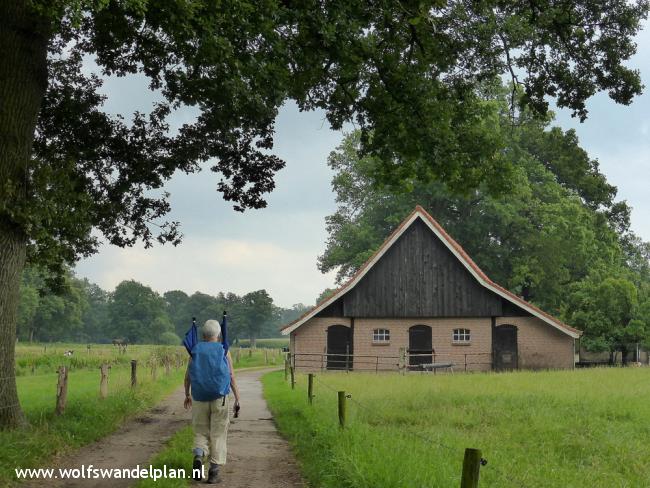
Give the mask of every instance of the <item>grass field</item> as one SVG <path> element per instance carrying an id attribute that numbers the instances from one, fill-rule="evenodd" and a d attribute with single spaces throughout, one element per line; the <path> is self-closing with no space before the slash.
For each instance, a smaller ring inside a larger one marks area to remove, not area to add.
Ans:
<path id="1" fill-rule="evenodd" d="M 102 363 L 107 363 L 113 366 L 129 366 L 132 359 L 136 359 L 142 364 L 148 364 L 153 355 L 160 360 L 164 357 L 174 358 L 177 354 L 184 362 L 186 355 L 183 348 L 178 346 L 142 345 L 132 345 L 128 346 L 126 353 L 121 353 L 117 347 L 109 344 L 92 344 L 89 351 L 86 344 L 51 343 L 47 344 L 18 344 L 16 348 L 16 376 L 26 376 L 53 372 L 61 365 L 65 365 L 72 371 L 82 369 L 98 369 Z M 265 365 L 282 364 L 283 358 L 280 350 L 285 341 L 273 339 L 263 339 L 263 344 L 258 343 L 258 348 L 252 351 L 247 348 L 232 347 L 231 351 L 237 367 L 252 367 Z M 74 354 L 70 357 L 64 357 L 64 351 L 73 350 Z"/>
<path id="2" fill-rule="evenodd" d="M 58 343 L 36 344 L 21 344 L 16 346 L 16 375 L 21 376 L 53 372 L 61 365 L 68 366 L 71 371 L 79 369 L 98 369 L 102 363 L 107 363 L 113 366 L 123 366 L 130 365 L 130 360 L 135 359 L 141 362 L 149 360 L 153 353 L 161 357 L 167 355 L 184 354 L 182 348 L 178 346 L 140 345 L 131 345 L 127 347 L 126 353 L 121 353 L 117 347 L 110 344 L 92 344 L 89 351 L 86 344 Z M 71 357 L 64 356 L 64 352 L 70 350 L 75 351 Z"/>
<path id="3" fill-rule="evenodd" d="M 463 454 L 466 447 L 479 448 L 489 463 L 481 469 L 481 487 L 578 487 L 601 488 L 650 486 L 650 368 L 602 369 L 559 372 L 527 372 L 492 374 L 428 375 L 321 374 L 316 376 L 313 407 L 307 404 L 306 376 L 298 374 L 295 392 L 285 383 L 282 372 L 264 376 L 265 393 L 281 431 L 293 444 L 304 474 L 314 487 L 332 488 L 453 487 L 459 485 Z M 348 427 L 342 431 L 338 427 L 336 393 L 341 389 L 352 395 L 348 403 Z"/>
<path id="4" fill-rule="evenodd" d="M 18 372 L 17 383 L 20 401 L 28 421 L 28 427 L 14 431 L 0 431 L 0 486 L 8 486 L 15 477 L 14 468 L 45 467 L 52 456 L 72 450 L 102 437 L 113 431 L 126 419 L 152 406 L 182 384 L 187 354 L 181 346 L 161 346 L 139 345 L 129 346 L 126 354 L 122 354 L 112 345 L 92 345 L 89 353 L 85 344 L 47 344 L 47 353 L 44 345 L 19 345 L 17 346 L 16 363 Z M 281 364 L 284 360 L 279 350 L 267 351 L 260 349 L 249 351 L 232 349 L 236 368 Z M 62 418 L 54 415 L 57 377 L 56 368 L 61 364 L 69 367 L 67 408 Z M 109 376 L 109 397 L 103 400 L 99 399 L 99 366 L 105 362 L 111 364 Z M 130 388 L 130 359 L 138 359 L 138 386 L 135 391 Z M 157 365 L 157 381 L 152 381 L 151 364 L 155 358 Z M 165 374 L 163 358 L 173 361 L 169 375 Z M 70 349 L 76 351 L 71 358 L 63 357 L 63 352 Z"/>

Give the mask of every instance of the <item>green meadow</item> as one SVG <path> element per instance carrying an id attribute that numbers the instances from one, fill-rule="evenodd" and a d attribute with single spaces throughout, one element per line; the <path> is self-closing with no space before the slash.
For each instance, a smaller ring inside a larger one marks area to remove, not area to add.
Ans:
<path id="1" fill-rule="evenodd" d="M 91 344 L 88 350 L 88 344 L 57 343 L 27 344 L 19 343 L 16 348 L 16 376 L 25 376 L 55 372 L 59 366 L 67 366 L 70 371 L 85 369 L 98 369 L 103 362 L 113 366 L 130 366 L 132 358 L 143 364 L 156 357 L 160 360 L 165 357 L 182 356 L 184 350 L 178 346 L 144 345 L 129 345 L 123 354 L 119 348 L 110 344 Z M 64 353 L 70 350 L 74 351 L 72 356 L 66 357 Z"/>
<path id="2" fill-rule="evenodd" d="M 181 346 L 142 345 L 129 345 L 123 354 L 119 348 L 110 344 L 90 344 L 90 350 L 87 344 L 57 343 L 45 343 L 41 344 L 18 344 L 16 348 L 16 376 L 30 376 L 55 372 L 59 366 L 67 366 L 70 371 L 89 369 L 96 370 L 105 362 L 113 367 L 129 366 L 132 359 L 138 360 L 140 366 L 150 367 L 154 360 L 161 368 L 166 358 L 172 363 L 186 360 L 186 352 Z M 264 339 L 258 341 L 257 348 L 252 350 L 247 347 L 231 347 L 231 354 L 237 368 L 252 367 L 268 365 L 282 365 L 284 360 L 281 349 L 287 341 L 280 339 Z M 69 350 L 75 351 L 72 356 L 66 357 L 64 353 Z"/>
<path id="3" fill-rule="evenodd" d="M 650 486 L 650 368 L 599 368 L 572 371 L 458 374 L 410 374 L 402 377 L 396 374 L 332 373 L 316 374 L 313 406 L 307 403 L 307 375 L 297 375 L 295 391 L 285 382 L 283 373 L 270 373 L 264 377 L 265 394 L 281 431 L 292 443 L 304 474 L 314 488 L 388 488 L 451 487 L 459 485 L 464 451 L 468 447 L 480 449 L 488 464 L 481 468 L 480 487 L 587 487 L 591 488 L 636 487 Z M 347 401 L 347 426 L 343 430 L 338 427 L 337 390 L 352 395 Z"/>

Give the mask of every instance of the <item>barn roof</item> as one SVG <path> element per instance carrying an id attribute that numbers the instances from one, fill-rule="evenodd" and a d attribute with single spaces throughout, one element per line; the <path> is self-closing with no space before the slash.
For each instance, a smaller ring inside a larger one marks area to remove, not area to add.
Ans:
<path id="1" fill-rule="evenodd" d="M 415 209 L 391 234 L 378 249 L 346 283 L 330 295 L 322 300 L 313 308 L 291 323 L 282 328 L 282 334 L 287 335 L 293 331 L 354 288 L 357 284 L 381 258 L 399 238 L 417 219 L 421 219 L 473 276 L 481 285 L 560 331 L 574 338 L 579 338 L 582 332 L 566 324 L 492 281 L 478 266 L 465 251 L 442 227 L 439 223 L 419 205 Z"/>

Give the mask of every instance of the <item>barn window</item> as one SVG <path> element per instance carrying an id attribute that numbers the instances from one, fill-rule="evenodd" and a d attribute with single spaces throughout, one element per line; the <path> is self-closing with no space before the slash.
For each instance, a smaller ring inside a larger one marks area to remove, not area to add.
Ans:
<path id="1" fill-rule="evenodd" d="M 378 344 L 385 344 L 390 342 L 390 331 L 387 329 L 374 329 L 373 334 L 373 343 Z"/>
<path id="2" fill-rule="evenodd" d="M 454 344 L 466 344 L 470 343 L 471 339 L 470 329 L 454 329 L 452 339 Z"/>

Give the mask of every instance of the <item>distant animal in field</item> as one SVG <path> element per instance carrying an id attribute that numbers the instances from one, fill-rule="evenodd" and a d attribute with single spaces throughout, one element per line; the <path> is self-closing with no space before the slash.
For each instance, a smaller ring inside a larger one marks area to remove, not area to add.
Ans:
<path id="1" fill-rule="evenodd" d="M 67 357 L 71 357 L 73 355 L 74 351 L 72 350 L 68 350 L 64 352 L 64 356 Z"/>
<path id="2" fill-rule="evenodd" d="M 125 353 L 128 345 L 128 341 L 125 339 L 121 339 L 117 338 L 112 340 L 112 344 L 117 347 L 119 348 L 120 352 Z"/>

